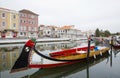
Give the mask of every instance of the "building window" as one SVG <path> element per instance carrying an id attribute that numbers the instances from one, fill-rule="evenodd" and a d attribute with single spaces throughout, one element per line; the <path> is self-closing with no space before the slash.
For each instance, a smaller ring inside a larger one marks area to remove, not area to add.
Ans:
<path id="1" fill-rule="evenodd" d="M 34 29 L 35 28 L 31 27 L 31 31 L 34 31 Z"/>
<path id="2" fill-rule="evenodd" d="M 4 13 L 2 13 L 2 17 L 5 18 L 6 14 Z"/>
<path id="3" fill-rule="evenodd" d="M 24 31 L 26 31 L 26 26 L 24 26 Z"/>
<path id="4" fill-rule="evenodd" d="M 20 31 L 20 35 L 23 35 L 22 31 L 21 33 Z"/>
<path id="5" fill-rule="evenodd" d="M 16 27 L 16 23 L 13 23 L 13 27 L 15 28 Z"/>
<path id="6" fill-rule="evenodd" d="M 19 21 L 22 23 L 22 20 Z"/>
<path id="7" fill-rule="evenodd" d="M 31 15 L 32 20 L 34 18 L 36 17 L 33 15 Z"/>
<path id="8" fill-rule="evenodd" d="M 29 23 L 30 25 L 30 20 Z"/>
<path id="9" fill-rule="evenodd" d="M 25 37 L 26 36 L 26 32 L 24 32 Z"/>
<path id="10" fill-rule="evenodd" d="M 13 15 L 13 19 L 16 19 L 16 15 Z"/>
<path id="11" fill-rule="evenodd" d="M 4 22 L 2 22 L 2 26 L 6 26 L 6 23 Z"/>
<path id="12" fill-rule="evenodd" d="M 24 14 L 22 14 L 22 17 L 24 17 Z"/>
<path id="13" fill-rule="evenodd" d="M 33 20 L 32 23 L 33 25 Z"/>
<path id="14" fill-rule="evenodd" d="M 22 17 L 22 14 L 20 14 L 20 17 Z"/>
<path id="15" fill-rule="evenodd" d="M 24 22 L 25 23 L 26 23 L 25 19 Z"/>
<path id="16" fill-rule="evenodd" d="M 31 31 L 31 27 L 29 27 L 28 30 Z"/>
<path id="17" fill-rule="evenodd" d="M 48 34 L 50 34 L 50 31 L 48 31 Z"/>

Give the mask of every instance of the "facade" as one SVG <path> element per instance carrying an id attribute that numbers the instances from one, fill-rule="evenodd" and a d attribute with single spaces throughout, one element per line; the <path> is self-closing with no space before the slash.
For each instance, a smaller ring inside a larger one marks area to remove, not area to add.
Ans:
<path id="1" fill-rule="evenodd" d="M 28 38 L 33 37 L 37 38 L 38 36 L 38 14 L 36 14 L 31 11 L 24 9 L 22 10 L 20 10 L 19 13 L 19 20 L 20 18 L 19 23 L 20 21 L 19 30 L 19 37 L 24 37 Z"/>
<path id="2" fill-rule="evenodd" d="M 46 26 L 44 31 L 44 35 L 48 37 L 55 38 L 59 37 L 58 36 L 57 30 L 58 32 L 58 30 L 56 26 L 49 25 L 51 26 Z"/>
<path id="3" fill-rule="evenodd" d="M 39 38 L 37 37 L 41 38 L 45 37 L 54 38 L 69 38 L 73 40 L 77 38 L 79 38 L 84 35 L 82 33 L 80 30 L 74 29 L 74 25 L 70 25 L 59 27 L 52 25 L 47 26 L 43 25 L 40 25 L 38 28 L 38 14 L 35 13 L 31 11 L 25 9 L 21 10 L 18 12 L 13 10 L 2 8 L 0 8 L 0 38 Z M 93 32 L 91 31 L 88 32 L 90 33 L 86 32 L 86 35 L 89 35 Z"/>
<path id="4" fill-rule="evenodd" d="M 74 29 L 74 26 L 72 25 L 68 25 L 70 26 L 66 26 L 60 27 L 58 31 L 60 38 L 69 38 L 73 40 L 82 36 L 82 34 L 80 30 Z"/>
<path id="5" fill-rule="evenodd" d="M 89 30 L 82 33 L 85 33 L 87 37 L 88 37 L 95 34 L 95 30 Z"/>
<path id="6" fill-rule="evenodd" d="M 39 27 L 39 32 L 38 30 L 39 34 L 39 37 L 45 37 L 58 38 L 58 27 L 50 25 L 49 26 L 41 25 Z"/>
<path id="7" fill-rule="evenodd" d="M 12 10 L 4 8 L 0 8 L 0 37 L 3 38 L 16 38 L 18 33 L 18 29 L 19 21 L 18 22 L 19 18 L 19 15 L 17 11 Z"/>
<path id="8" fill-rule="evenodd" d="M 38 29 L 38 36 L 39 38 L 43 38 L 44 37 L 43 34 L 45 27 L 45 25 L 40 25 Z"/>
<path id="9" fill-rule="evenodd" d="M 83 37 L 83 32 L 82 34 L 81 30 L 74 29 L 74 26 L 72 25 L 59 27 L 55 26 L 50 25 L 52 26 L 50 26 L 40 25 L 39 28 L 39 37 L 45 37 L 58 38 L 69 38 L 73 40 L 78 39 L 76 38 L 81 39 L 79 38 Z"/>
<path id="10" fill-rule="evenodd" d="M 52 33 L 53 27 L 51 26 L 47 26 L 44 28 L 43 35 L 45 37 L 52 37 L 52 35 L 53 31 Z"/>
<path id="11" fill-rule="evenodd" d="M 55 26 L 54 25 L 53 37 L 57 38 L 61 38 L 60 37 L 58 33 L 58 31 L 59 27 Z"/>

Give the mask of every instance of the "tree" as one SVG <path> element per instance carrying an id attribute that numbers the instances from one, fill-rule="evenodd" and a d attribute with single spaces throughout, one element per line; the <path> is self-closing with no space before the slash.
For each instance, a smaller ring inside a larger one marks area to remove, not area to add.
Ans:
<path id="1" fill-rule="evenodd" d="M 107 29 L 105 32 L 104 30 L 105 37 L 107 37 L 111 35 L 111 34 Z"/>
<path id="2" fill-rule="evenodd" d="M 100 32 L 98 28 L 97 28 L 95 32 L 95 36 L 98 37 L 100 37 Z"/>
<path id="3" fill-rule="evenodd" d="M 111 34 L 108 30 L 102 31 L 104 30 L 99 31 L 98 27 L 95 32 L 96 37 L 98 37 L 102 36 L 103 37 L 107 37 L 111 35 Z"/>

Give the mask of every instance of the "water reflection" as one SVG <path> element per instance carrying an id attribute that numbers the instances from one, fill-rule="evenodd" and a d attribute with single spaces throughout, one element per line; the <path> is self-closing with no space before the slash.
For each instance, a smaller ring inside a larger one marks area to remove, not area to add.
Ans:
<path id="1" fill-rule="evenodd" d="M 112 48 L 110 51 L 110 65 L 112 68 Z"/>
<path id="2" fill-rule="evenodd" d="M 105 69 L 109 71 L 110 68 L 108 67 L 111 66 L 111 69 L 115 69 L 118 68 L 119 64 L 120 61 L 118 59 L 116 63 L 116 61 L 112 55 L 116 56 L 114 57 L 120 59 L 120 50 L 113 50 L 113 52 L 110 52 L 110 58 L 109 55 L 104 56 L 106 57 L 98 58 L 94 61 L 95 60 L 90 60 L 89 64 L 88 62 L 87 64 L 85 61 L 71 65 L 63 66 L 64 67 L 59 67 L 52 69 L 53 68 L 45 69 L 31 69 L 24 71 L 19 72 L 12 74 L 9 73 L 10 70 L 14 63 L 18 57 L 21 51 L 24 44 L 18 45 L 13 44 L 15 45 L 13 45 L 12 46 L 10 45 L 0 46 L 0 78 L 22 78 L 20 77 L 25 78 L 67 78 L 70 76 L 80 72 L 85 71 L 84 73 L 86 77 L 81 76 L 82 78 L 96 78 L 96 77 L 99 78 L 96 76 L 97 77 L 92 76 L 94 77 L 90 77 L 91 75 L 91 71 L 89 70 L 90 68 L 98 65 L 102 62 L 106 60 L 105 59 L 108 59 L 105 61 L 109 62 L 107 63 L 105 62 L 103 66 L 106 64 L 108 64 L 110 65 Z M 50 51 L 54 51 L 63 49 L 67 49 L 75 47 L 82 45 L 83 45 L 82 42 L 78 42 L 80 41 L 72 43 L 70 42 L 57 42 L 53 43 L 55 42 L 49 43 L 37 43 L 37 48 L 43 52 L 46 50 Z M 112 78 L 113 77 L 111 73 L 108 73 L 111 77 L 108 76 L 108 78 Z M 112 70 L 114 73 L 120 72 L 119 69 L 117 72 L 114 70 Z M 114 66 L 117 62 L 118 66 Z M 103 76 L 102 78 L 107 78 Z M 73 76 L 76 78 L 79 78 L 75 76 Z M 120 78 L 119 73 L 117 75 L 119 76 Z M 100 70 L 96 70 L 96 72 L 98 71 Z M 105 73 L 107 72 L 102 71 Z M 69 77 L 71 78 L 73 78 L 73 77 Z M 84 44 L 86 44 L 85 42 Z M 118 54 L 118 58 L 117 56 Z M 108 58 L 109 56 L 109 60 Z M 100 69 L 102 69 L 101 67 Z"/>
<path id="3" fill-rule="evenodd" d="M 76 47 L 82 44 L 81 41 L 78 41 L 73 43 L 69 42 L 59 42 L 45 43 L 37 43 L 36 45 L 38 50 L 39 49 L 40 51 L 49 50 L 56 50 L 63 49 L 67 49 L 71 48 Z"/>
<path id="4" fill-rule="evenodd" d="M 116 58 L 118 53 L 120 53 L 120 49 L 115 49 L 117 50 L 113 50 L 114 56 Z"/>
<path id="5" fill-rule="evenodd" d="M 87 77 L 85 78 L 89 78 L 89 61 L 87 61 L 87 65 L 85 66 L 87 66 L 86 71 L 87 75 L 86 73 Z"/>
<path id="6" fill-rule="evenodd" d="M 22 50 L 22 48 L 24 44 L 19 44 L 21 45 L 16 44 L 12 45 L 14 44 L 10 44 L 8 45 L 1 45 L 0 48 L 0 72 L 3 71 L 11 69 L 11 68 L 16 60 L 20 54 Z M 44 50 L 53 51 L 62 49 L 66 49 L 70 48 L 75 47 L 81 44 L 81 42 L 73 42 L 75 43 L 67 42 L 51 42 L 47 43 L 37 43 L 37 47 L 39 50 L 46 51 Z"/>
<path id="7" fill-rule="evenodd" d="M 21 49 L 20 45 L 19 47 L 17 46 L 13 46 L 15 47 L 0 47 L 0 71 L 9 70 L 13 65 L 15 61 L 18 57 L 21 51 L 20 49 Z"/>

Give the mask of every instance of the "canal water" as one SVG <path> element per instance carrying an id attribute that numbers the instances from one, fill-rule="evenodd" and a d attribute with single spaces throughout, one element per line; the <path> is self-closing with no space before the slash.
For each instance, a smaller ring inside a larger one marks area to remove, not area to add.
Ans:
<path id="1" fill-rule="evenodd" d="M 0 78 L 120 78 L 120 50 L 114 50 L 113 48 L 112 53 L 110 50 L 109 53 L 104 56 L 98 57 L 97 59 L 89 61 L 89 63 L 83 62 L 78 63 L 70 65 L 60 67 L 52 68 L 42 69 L 34 68 L 26 70 L 13 73 L 10 73 L 10 71 L 16 60 L 19 56 L 23 47 L 24 44 L 11 44 L 7 45 L 0 45 Z M 49 52 L 61 50 L 67 49 L 80 46 L 80 45 L 84 45 L 87 43 L 85 42 L 78 41 L 76 42 L 57 42 L 41 43 L 37 43 L 37 49 L 38 49 L 43 52 Z"/>

